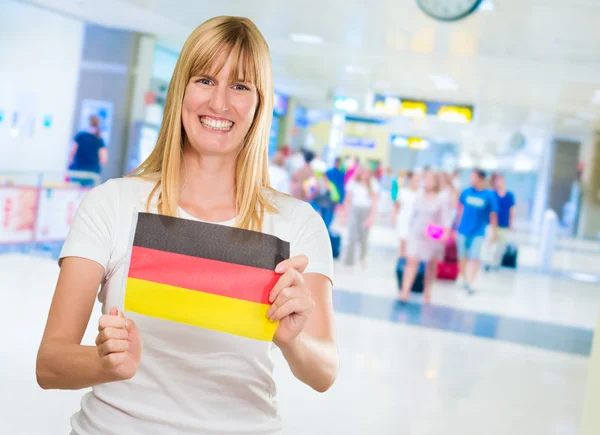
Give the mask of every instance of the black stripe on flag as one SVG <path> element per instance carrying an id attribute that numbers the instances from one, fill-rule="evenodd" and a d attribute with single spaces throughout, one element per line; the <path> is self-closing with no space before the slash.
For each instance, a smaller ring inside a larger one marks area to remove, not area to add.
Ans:
<path id="1" fill-rule="evenodd" d="M 290 244 L 272 235 L 228 226 L 148 213 L 139 213 L 133 244 L 136 246 L 231 263 L 261 268 L 273 271 L 276 265 L 290 256 Z"/>

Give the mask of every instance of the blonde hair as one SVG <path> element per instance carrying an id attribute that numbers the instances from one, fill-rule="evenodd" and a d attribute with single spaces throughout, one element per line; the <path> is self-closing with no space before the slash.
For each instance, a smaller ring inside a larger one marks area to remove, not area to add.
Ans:
<path id="1" fill-rule="evenodd" d="M 254 119 L 237 157 L 235 173 L 236 208 L 236 227 L 261 231 L 264 212 L 275 210 L 269 199 L 265 196 L 264 187 L 270 187 L 268 167 L 268 145 L 274 100 L 274 90 L 271 61 L 268 45 L 255 24 L 247 18 L 222 16 L 210 19 L 194 30 L 185 43 L 178 59 L 168 90 L 162 124 L 156 146 L 150 155 L 131 175 L 145 177 L 158 176 L 158 180 L 148 199 L 146 207 L 150 208 L 151 200 L 159 189 L 158 213 L 176 217 L 179 198 L 181 162 L 185 133 L 182 123 L 182 104 L 186 88 L 191 77 L 220 71 L 230 56 L 232 63 L 230 81 L 252 82 L 257 88 L 258 102 Z"/>

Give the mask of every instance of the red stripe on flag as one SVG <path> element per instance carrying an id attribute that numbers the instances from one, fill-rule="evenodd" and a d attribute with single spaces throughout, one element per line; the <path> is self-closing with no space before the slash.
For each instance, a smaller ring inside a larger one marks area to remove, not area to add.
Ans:
<path id="1" fill-rule="evenodd" d="M 279 279 L 279 275 L 272 271 L 260 268 L 195 257 L 141 247 L 133 246 L 129 273 L 129 277 L 212 294 L 265 304 L 269 304 L 268 298 L 272 289 Z"/>

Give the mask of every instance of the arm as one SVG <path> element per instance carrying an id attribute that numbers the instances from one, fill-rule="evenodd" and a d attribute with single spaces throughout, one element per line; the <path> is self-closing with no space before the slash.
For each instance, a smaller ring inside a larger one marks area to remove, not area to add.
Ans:
<path id="1" fill-rule="evenodd" d="M 108 160 L 108 149 L 105 147 L 103 147 L 98 150 L 98 156 L 100 165 L 103 166 L 107 164 Z"/>
<path id="2" fill-rule="evenodd" d="M 323 275 L 316 273 L 301 274 L 308 264 L 308 257 L 299 255 L 281 263 L 275 271 L 284 272 L 269 298 L 274 302 L 268 314 L 271 319 L 280 321 L 274 340 L 275 344 L 280 348 L 295 377 L 319 392 L 325 392 L 330 388 L 337 376 L 339 364 L 333 317 L 332 286 L 331 281 Z"/>
<path id="3" fill-rule="evenodd" d="M 333 318 L 332 285 L 328 278 L 316 273 L 304 274 L 304 280 L 310 291 L 314 304 L 314 310 L 306 322 L 303 332 L 288 342 L 281 342 L 277 343 L 290 367 L 295 377 L 319 392 L 325 392 L 330 388 L 336 379 L 339 367 L 338 353 L 336 345 Z"/>
<path id="4" fill-rule="evenodd" d="M 37 382 L 44 389 L 59 389 L 74 390 L 114 381 L 129 379 L 135 374 L 141 354 L 141 340 L 134 322 L 119 315 L 114 307 L 110 315 L 105 315 L 100 318 L 96 346 L 82 346 L 81 342 L 92 310 L 96 293 L 104 273 L 104 269 L 100 264 L 84 258 L 68 257 L 63 260 L 58 282 L 51 306 L 46 327 L 38 353 L 36 367 Z"/>
<path id="5" fill-rule="evenodd" d="M 80 344 L 91 314 L 97 290 L 100 284 L 104 270 L 102 266 L 92 261 L 80 258 L 65 258 L 63 262 L 56 289 L 52 302 L 45 330 L 38 353 L 36 371 L 38 384 L 45 389 L 80 389 L 113 380 L 101 368 L 100 360 L 95 346 L 84 346 Z"/>
<path id="6" fill-rule="evenodd" d="M 374 224 L 378 208 L 378 204 L 379 194 L 374 192 L 371 196 L 372 200 L 372 204 L 369 215 L 365 223 L 365 226 L 369 228 Z"/>
<path id="7" fill-rule="evenodd" d="M 507 227 L 511 230 L 513 229 L 515 212 L 515 207 L 514 205 L 510 207 L 509 212 L 509 227 Z"/>
<path id="8" fill-rule="evenodd" d="M 77 142 L 73 142 L 69 155 L 69 166 L 71 166 L 74 162 L 74 158 L 76 154 L 78 148 L 78 144 Z"/>
<path id="9" fill-rule="evenodd" d="M 492 229 L 492 240 L 491 238 L 492 243 L 497 241 L 498 235 L 498 216 L 496 212 L 491 212 L 490 215 L 490 225 Z"/>

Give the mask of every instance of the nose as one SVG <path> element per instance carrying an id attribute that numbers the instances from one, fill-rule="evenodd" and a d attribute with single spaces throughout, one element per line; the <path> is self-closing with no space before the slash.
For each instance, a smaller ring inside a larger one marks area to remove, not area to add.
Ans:
<path id="1" fill-rule="evenodd" d="M 215 86 L 209 103 L 209 107 L 216 113 L 219 114 L 225 112 L 229 110 L 229 98 L 228 85 L 220 83 Z"/>

